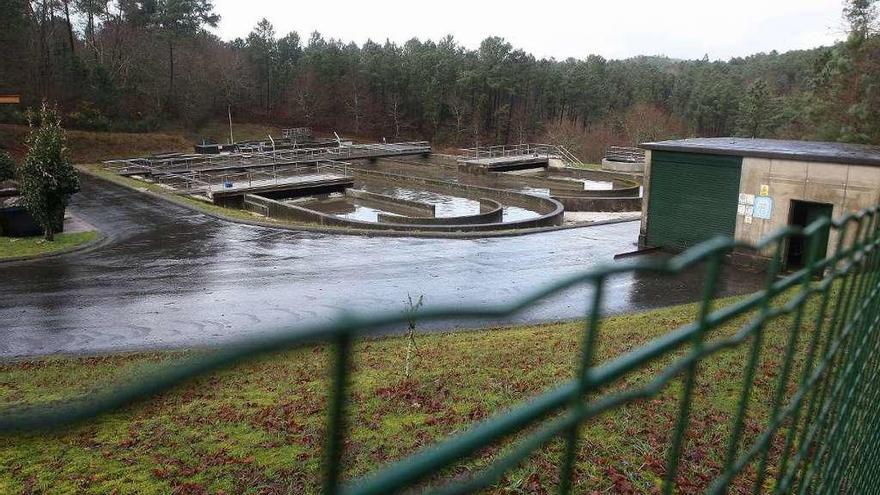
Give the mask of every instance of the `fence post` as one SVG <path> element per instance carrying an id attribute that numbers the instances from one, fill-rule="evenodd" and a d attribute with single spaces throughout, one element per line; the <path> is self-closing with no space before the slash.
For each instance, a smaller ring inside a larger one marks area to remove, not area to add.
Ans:
<path id="1" fill-rule="evenodd" d="M 593 388 L 591 379 L 588 374 L 593 362 L 601 317 L 601 308 L 605 277 L 600 275 L 593 280 L 593 292 L 592 299 L 589 309 L 588 321 L 583 336 L 581 347 L 581 354 L 575 375 L 578 385 L 572 397 L 569 408 L 570 413 L 582 418 L 584 407 L 584 401 Z M 572 482 L 573 469 L 576 458 L 580 421 L 576 421 L 566 432 L 566 444 L 560 471 L 559 494 L 566 495 L 570 493 Z"/>
<path id="2" fill-rule="evenodd" d="M 841 267 L 848 255 L 848 249 L 845 245 L 845 239 L 849 230 L 849 222 L 844 222 L 838 232 L 838 241 L 829 264 L 831 274 L 827 279 L 828 286 L 824 288 L 824 299 L 815 323 L 816 331 L 821 334 L 834 288 L 834 284 L 837 278 L 846 275 Z M 783 478 L 776 491 L 782 493 L 796 490 L 795 482 L 799 471 L 803 474 L 804 467 L 801 463 L 807 454 L 815 436 L 819 433 L 817 421 L 812 427 L 803 429 L 796 444 L 798 448 L 795 454 L 792 468 Z M 837 295 L 831 319 L 827 326 L 827 333 L 821 350 L 818 355 L 822 358 L 816 367 L 822 367 L 827 363 L 832 341 L 835 337 L 841 308 L 841 296 Z M 820 379 L 814 383 L 807 395 L 807 411 L 805 418 L 813 418 L 816 413 L 816 408 L 821 407 L 822 399 L 819 391 L 827 380 L 830 369 L 825 369 L 821 374 Z M 844 287 L 837 293 L 842 294 L 849 279 L 845 278 L 843 283 Z"/>
<path id="3" fill-rule="evenodd" d="M 845 296 L 841 305 L 839 301 L 835 311 L 836 322 L 832 345 L 829 349 L 830 366 L 827 372 L 826 378 L 821 387 L 817 422 L 818 432 L 815 443 L 820 447 L 803 466 L 804 474 L 801 479 L 798 493 L 805 494 L 812 484 L 813 477 L 818 475 L 816 483 L 821 483 L 824 469 L 817 473 L 818 464 L 826 465 L 827 460 L 823 462 L 828 450 L 829 435 L 836 433 L 836 424 L 828 424 L 829 418 L 837 415 L 838 400 L 843 385 L 840 374 L 841 369 L 846 365 L 851 354 L 855 340 L 847 323 L 851 321 L 853 305 L 857 300 L 856 294 L 861 292 L 862 284 L 861 272 L 856 270 L 855 261 L 864 245 L 862 238 L 866 235 L 863 216 L 857 220 L 857 226 L 852 246 L 846 250 L 844 288 L 841 293 Z M 830 396 L 825 397 L 830 391 Z"/>
<path id="4" fill-rule="evenodd" d="M 802 282 L 801 291 L 793 298 L 804 297 L 796 301 L 798 304 L 788 337 L 788 343 L 783 361 L 783 368 L 778 381 L 774 396 L 772 410 L 769 417 L 769 424 L 773 427 L 780 425 L 784 418 L 778 418 L 783 396 L 787 388 L 788 381 L 794 359 L 794 355 L 799 338 L 804 308 L 809 296 L 811 284 L 815 267 L 820 235 L 820 229 L 815 229 L 809 237 L 806 268 L 802 273 Z M 757 476 L 753 488 L 753 494 L 757 495 L 762 492 L 769 454 L 772 444 L 772 438 L 770 443 L 763 449 L 759 463 Z"/>
<path id="5" fill-rule="evenodd" d="M 698 327 L 691 340 L 691 351 L 689 356 L 692 360 L 686 371 L 683 394 L 680 404 L 680 412 L 667 461 L 667 472 L 663 487 L 663 495 L 670 495 L 673 491 L 677 476 L 681 452 L 690 418 L 690 410 L 694 385 L 696 380 L 696 373 L 699 361 L 698 357 L 703 350 L 705 333 L 708 329 L 707 320 L 709 309 L 714 298 L 720 271 L 722 252 L 713 252 L 708 262 L 708 269 L 702 299 L 699 306 Z"/>
<path id="6" fill-rule="evenodd" d="M 346 424 L 347 383 L 350 363 L 351 343 L 351 336 L 348 330 L 343 330 L 337 337 L 335 344 L 334 363 L 332 375 L 332 387 L 328 402 L 328 420 L 326 432 L 325 469 L 325 480 L 323 492 L 326 495 L 335 495 L 339 491 L 342 469 L 341 458 L 343 453 Z"/>
<path id="7" fill-rule="evenodd" d="M 857 309 L 850 323 L 854 359 L 844 371 L 841 387 L 847 387 L 840 392 L 845 395 L 837 400 L 841 403 L 841 413 L 833 428 L 837 431 L 829 452 L 829 460 L 820 476 L 821 482 L 820 489 L 839 484 L 841 459 L 848 458 L 851 453 L 843 448 L 844 438 L 850 439 L 850 433 L 855 423 L 852 419 L 854 391 L 860 387 L 859 375 L 854 375 L 857 371 L 860 375 L 868 355 L 867 341 L 870 334 L 867 327 L 871 313 L 877 309 L 866 303 L 872 299 L 868 296 L 875 291 L 874 280 L 877 272 L 869 269 L 876 254 L 876 249 L 865 252 L 861 259 L 855 260 L 861 280 Z M 870 214 L 870 222 L 862 246 L 871 247 L 876 236 L 877 220 L 876 215 Z"/>
<path id="8" fill-rule="evenodd" d="M 828 278 L 819 283 L 819 288 L 812 290 L 821 294 L 821 301 L 814 320 L 806 358 L 799 382 L 799 388 L 805 389 L 814 370 L 814 362 L 824 328 L 825 319 L 833 290 L 833 283 L 838 270 L 838 261 L 844 236 L 840 236 L 838 246 L 833 255 L 820 265 L 831 274 Z M 789 456 L 795 444 L 795 439 L 798 435 L 798 427 L 800 420 L 801 412 L 804 408 L 804 401 L 800 400 L 794 412 L 777 469 L 774 493 L 783 493 L 790 484 L 795 471 L 788 471 Z M 805 416 L 805 423 L 801 432 L 801 442 L 807 430 L 809 416 Z M 811 398 L 814 394 L 808 394 Z"/>

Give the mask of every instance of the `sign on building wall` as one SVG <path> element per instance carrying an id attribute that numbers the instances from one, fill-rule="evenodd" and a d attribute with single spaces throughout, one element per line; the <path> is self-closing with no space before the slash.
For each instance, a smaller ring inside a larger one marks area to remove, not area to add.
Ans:
<path id="1" fill-rule="evenodd" d="M 753 212 L 753 207 L 755 199 L 755 196 L 751 194 L 740 193 L 738 199 L 737 214 L 744 217 L 744 222 L 747 224 L 751 224 Z"/>
<path id="2" fill-rule="evenodd" d="M 773 202 L 772 198 L 768 196 L 759 196 L 755 198 L 752 214 L 755 218 L 767 220 L 771 218 Z"/>
<path id="3" fill-rule="evenodd" d="M 761 185 L 760 190 L 761 194 L 757 196 L 752 194 L 740 193 L 738 201 L 737 214 L 745 217 L 743 221 L 747 224 L 751 224 L 753 218 L 765 220 L 769 220 L 771 217 L 773 201 L 767 194 L 770 188 L 766 185 Z"/>

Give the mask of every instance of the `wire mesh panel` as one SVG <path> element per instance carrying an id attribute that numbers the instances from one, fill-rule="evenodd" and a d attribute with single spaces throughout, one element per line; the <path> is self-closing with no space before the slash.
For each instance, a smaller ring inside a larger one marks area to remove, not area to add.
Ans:
<path id="1" fill-rule="evenodd" d="M 591 480 L 579 462 L 586 450 L 604 441 L 603 422 L 608 416 L 637 414 L 659 397 L 672 397 L 670 410 L 656 412 L 650 437 L 663 447 L 663 456 L 633 469 L 653 469 L 657 484 L 641 491 L 668 493 L 702 491 L 710 493 L 878 493 L 880 482 L 880 363 L 878 251 L 880 220 L 877 207 L 833 221 L 823 218 L 803 229 L 787 227 L 752 247 L 724 238 L 716 238 L 669 259 L 637 260 L 598 268 L 558 282 L 509 305 L 498 307 L 448 307 L 422 310 L 419 320 L 508 317 L 566 289 L 585 285 L 590 288 L 573 376 L 523 403 L 482 420 L 470 428 L 358 479 L 346 476 L 346 447 L 349 436 L 353 348 L 357 340 L 395 324 L 407 324 L 414 315 L 394 313 L 344 317 L 330 324 L 293 329 L 196 356 L 147 377 L 80 402 L 4 410 L 0 416 L 0 433 L 62 428 L 66 424 L 85 421 L 170 388 L 190 378 L 280 349 L 324 345 L 334 350 L 329 371 L 333 380 L 327 394 L 323 492 L 367 495 L 417 491 L 436 493 L 469 493 L 498 484 L 510 472 L 542 450 L 550 449 L 552 462 L 541 468 L 554 473 L 553 492 L 564 493 L 589 491 Z M 701 299 L 691 322 L 603 362 L 596 351 L 603 344 L 603 303 L 609 281 L 620 275 L 668 276 L 697 265 L 705 269 Z M 736 249 L 757 249 L 771 256 L 763 289 L 723 306 L 716 298 L 725 258 Z M 701 410 L 708 383 L 722 376 L 734 377 L 735 385 L 714 399 L 730 405 L 730 415 L 707 417 Z M 807 240 L 806 267 L 794 273 L 783 273 L 787 241 L 795 237 Z M 829 227 L 837 232 L 830 256 L 818 256 Z M 696 433 L 707 429 L 714 448 L 701 451 Z M 465 464 L 477 455 L 486 462 Z"/>

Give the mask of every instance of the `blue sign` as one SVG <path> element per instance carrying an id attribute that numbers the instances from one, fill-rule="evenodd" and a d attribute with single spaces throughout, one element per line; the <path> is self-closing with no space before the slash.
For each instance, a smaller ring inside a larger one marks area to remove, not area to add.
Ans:
<path id="1" fill-rule="evenodd" d="M 773 204 L 773 200 L 768 196 L 758 196 L 754 198 L 753 217 L 759 219 L 769 220 L 771 216 Z"/>

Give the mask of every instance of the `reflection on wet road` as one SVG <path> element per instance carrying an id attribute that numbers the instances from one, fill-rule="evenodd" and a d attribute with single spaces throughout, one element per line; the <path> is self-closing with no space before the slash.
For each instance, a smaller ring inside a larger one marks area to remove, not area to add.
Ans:
<path id="1" fill-rule="evenodd" d="M 368 237 L 296 232 L 242 225 L 214 219 L 120 187 L 84 176 L 82 192 L 73 199 L 72 211 L 100 228 L 110 239 L 98 249 L 34 262 L 0 265 L 0 357 L 66 352 L 85 352 L 216 344 L 269 330 L 331 319 L 342 311 L 401 311 L 407 294 L 425 294 L 426 304 L 493 304 L 510 302 L 551 281 L 611 260 L 615 253 L 632 250 L 638 231 L 638 222 L 574 229 L 519 237 L 467 240 Z M 610 279 L 606 300 L 609 312 L 631 311 L 695 299 L 699 291 L 699 272 L 672 280 L 657 280 L 651 277 L 628 275 Z M 582 289 L 565 292 L 508 320 L 515 322 L 533 322 L 577 317 L 584 312 L 588 294 Z M 735 273 L 727 279 L 724 293 L 743 292 L 756 288 L 755 277 Z M 421 328 L 471 327 L 484 322 L 441 322 Z"/>

